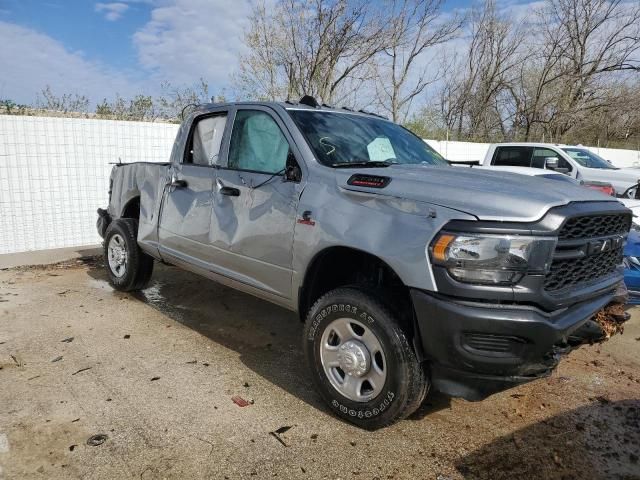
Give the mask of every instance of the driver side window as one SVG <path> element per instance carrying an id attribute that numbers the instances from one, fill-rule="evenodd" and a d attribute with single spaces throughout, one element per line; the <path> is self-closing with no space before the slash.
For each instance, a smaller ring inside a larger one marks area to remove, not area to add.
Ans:
<path id="1" fill-rule="evenodd" d="M 258 110 L 238 110 L 235 117 L 229 150 L 228 168 L 240 170 L 245 170 L 268 174 L 274 174 L 284 170 L 289 150 L 289 144 L 277 123 L 269 114 Z"/>
<path id="2" fill-rule="evenodd" d="M 544 169 L 545 167 L 545 162 L 546 158 L 554 158 L 554 157 L 559 159 L 559 168 L 560 166 L 560 156 L 554 151 L 549 149 L 541 148 L 536 148 L 533 152 L 532 163 L 531 167 L 535 168 Z"/>
<path id="3" fill-rule="evenodd" d="M 546 158 L 558 158 L 558 168 L 563 169 L 567 169 L 567 173 L 571 172 L 572 168 L 568 161 L 562 158 L 560 154 L 552 150 L 543 148 L 536 148 L 534 150 L 532 162 L 532 167 L 544 169 L 545 167 L 545 162 Z"/>

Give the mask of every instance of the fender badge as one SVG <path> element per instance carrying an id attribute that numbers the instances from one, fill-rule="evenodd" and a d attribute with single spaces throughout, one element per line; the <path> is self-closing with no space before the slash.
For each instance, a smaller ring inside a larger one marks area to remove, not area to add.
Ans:
<path id="1" fill-rule="evenodd" d="M 314 226 L 315 226 L 315 221 L 312 220 L 311 217 L 312 212 L 308 210 L 302 213 L 302 218 L 298 219 L 297 222 L 299 224 Z"/>

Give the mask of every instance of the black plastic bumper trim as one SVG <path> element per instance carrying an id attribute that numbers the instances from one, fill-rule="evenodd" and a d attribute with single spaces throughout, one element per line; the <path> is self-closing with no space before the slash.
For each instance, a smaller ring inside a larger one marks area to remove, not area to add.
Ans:
<path id="1" fill-rule="evenodd" d="M 566 344 L 569 337 L 573 334 L 599 310 L 608 304 L 614 296 L 613 291 L 558 311 L 546 314 L 534 307 L 468 302 L 461 303 L 452 298 L 414 289 L 411 293 L 415 311 L 418 331 L 425 357 L 431 366 L 435 388 L 446 394 L 475 400 L 547 374 L 557 365 L 562 351 L 556 346 Z M 509 355 L 497 355 L 468 348 L 464 339 L 467 332 L 507 337 L 518 337 L 525 341 Z M 445 372 L 454 372 L 448 376 Z"/>

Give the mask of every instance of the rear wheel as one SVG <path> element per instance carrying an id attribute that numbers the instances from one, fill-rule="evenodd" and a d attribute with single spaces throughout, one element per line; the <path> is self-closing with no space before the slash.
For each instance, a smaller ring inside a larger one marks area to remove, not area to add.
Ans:
<path id="1" fill-rule="evenodd" d="M 116 289 L 122 291 L 130 291 L 142 289 L 148 284 L 153 270 L 153 258 L 142 251 L 137 244 L 137 234 L 138 222 L 134 219 L 125 218 L 112 221 L 106 230 L 104 241 L 104 250 L 105 266 L 110 284 Z"/>
<path id="2" fill-rule="evenodd" d="M 354 288 L 339 288 L 323 296 L 312 308 L 306 320 L 304 340 L 305 355 L 318 390 L 335 414 L 363 428 L 372 429 L 383 427 L 409 415 L 419 407 L 428 390 L 428 381 L 424 370 L 418 361 L 405 331 L 396 318 L 378 298 L 382 297 Z"/>

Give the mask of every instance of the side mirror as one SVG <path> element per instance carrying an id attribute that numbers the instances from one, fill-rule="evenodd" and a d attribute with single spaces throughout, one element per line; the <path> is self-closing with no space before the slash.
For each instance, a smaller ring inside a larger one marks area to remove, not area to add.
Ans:
<path id="1" fill-rule="evenodd" d="M 285 169 L 284 177 L 285 181 L 298 182 L 301 180 L 301 172 L 300 168 L 296 165 L 287 165 Z"/>
<path id="2" fill-rule="evenodd" d="M 558 157 L 546 157 L 545 160 L 545 165 L 546 169 L 554 170 L 558 169 L 559 164 L 559 160 Z"/>
<path id="3" fill-rule="evenodd" d="M 299 182 L 302 177 L 302 173 L 300 168 L 291 150 L 289 150 L 287 157 L 284 175 L 284 181 Z"/>

